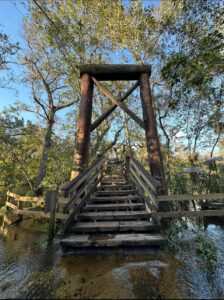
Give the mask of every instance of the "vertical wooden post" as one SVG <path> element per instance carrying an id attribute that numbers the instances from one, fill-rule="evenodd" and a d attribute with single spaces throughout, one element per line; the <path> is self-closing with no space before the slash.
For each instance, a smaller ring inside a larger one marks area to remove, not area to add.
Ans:
<path id="1" fill-rule="evenodd" d="M 157 131 L 157 127 L 152 98 L 149 80 L 149 75 L 146 73 L 142 73 L 140 76 L 140 93 L 142 104 L 143 114 L 143 118 L 145 125 L 145 130 L 147 147 L 149 158 L 151 172 L 152 176 L 161 182 L 164 186 L 165 182 L 165 178 L 160 145 Z"/>
<path id="2" fill-rule="evenodd" d="M 57 205 L 57 201 L 58 195 L 57 191 L 48 191 L 46 195 L 46 200 L 45 202 L 50 204 L 50 216 L 49 225 L 48 238 L 49 240 L 53 239 L 55 232 L 55 216 Z"/>
<path id="3" fill-rule="evenodd" d="M 125 166 L 126 170 L 125 171 L 125 175 L 127 180 L 130 180 L 130 156 L 126 156 Z"/>
<path id="4" fill-rule="evenodd" d="M 143 115 L 143 120 L 145 124 L 145 129 L 147 149 L 149 158 L 150 169 L 152 176 L 160 182 L 162 189 L 158 192 L 161 194 L 165 194 L 167 193 L 165 180 L 165 176 L 163 164 L 162 155 L 160 147 L 160 144 L 158 136 L 156 119 L 154 110 L 152 97 L 149 80 L 149 75 L 146 73 L 142 73 L 139 80 L 140 86 L 140 93 L 142 105 Z M 168 210 L 169 206 L 167 202 L 161 202 L 158 210 L 164 211 Z"/>
<path id="5" fill-rule="evenodd" d="M 17 201 L 17 206 L 19 210 L 22 210 L 23 208 L 23 202 L 19 201 Z M 17 221 L 19 222 L 23 220 L 23 215 L 18 214 L 20 215 L 18 215 L 18 220 Z"/>
<path id="6" fill-rule="evenodd" d="M 92 110 L 93 85 L 93 83 L 90 74 L 84 73 L 81 78 L 81 98 L 79 110 L 79 114 L 77 126 L 76 144 L 74 156 L 73 170 L 71 175 L 71 179 L 75 178 L 86 166 L 88 162 L 88 152 L 90 137 L 90 133 Z"/>

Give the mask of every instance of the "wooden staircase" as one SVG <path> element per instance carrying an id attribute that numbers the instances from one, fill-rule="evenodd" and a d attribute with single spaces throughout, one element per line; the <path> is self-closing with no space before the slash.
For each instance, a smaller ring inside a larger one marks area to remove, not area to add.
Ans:
<path id="1" fill-rule="evenodd" d="M 124 176 L 122 171 L 122 167 L 112 162 L 107 165 L 106 173 L 94 189 L 77 214 L 75 215 L 68 228 L 67 234 L 60 242 L 63 250 L 87 248 L 110 248 L 133 247 L 157 247 L 162 245 L 164 241 L 163 237 L 159 234 L 159 225 L 152 221 L 152 216 L 147 207 L 143 198 L 136 187 L 131 181 L 127 181 Z"/>

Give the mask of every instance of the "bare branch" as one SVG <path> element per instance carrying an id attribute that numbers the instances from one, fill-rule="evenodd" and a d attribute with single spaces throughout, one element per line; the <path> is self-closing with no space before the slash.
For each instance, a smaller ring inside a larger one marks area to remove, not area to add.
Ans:
<path id="1" fill-rule="evenodd" d="M 65 108 L 72 106 L 74 103 L 75 105 L 75 101 L 73 101 L 63 104 L 59 104 L 56 108 L 55 110 L 58 111 Z"/>
<path id="2" fill-rule="evenodd" d="M 47 112 L 43 103 L 41 103 L 41 101 L 37 98 L 34 88 L 32 83 L 32 86 L 34 100 L 35 102 L 40 105 L 43 110 L 45 115 L 48 120 L 49 120 L 49 117 Z"/>

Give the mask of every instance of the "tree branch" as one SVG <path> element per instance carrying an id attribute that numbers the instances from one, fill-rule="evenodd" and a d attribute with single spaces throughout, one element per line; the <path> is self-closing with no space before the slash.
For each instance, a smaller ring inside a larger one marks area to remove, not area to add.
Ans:
<path id="1" fill-rule="evenodd" d="M 72 101 L 64 104 L 60 104 L 54 109 L 57 111 L 61 110 L 61 109 L 69 107 L 74 104 L 75 104 L 75 101 Z"/>

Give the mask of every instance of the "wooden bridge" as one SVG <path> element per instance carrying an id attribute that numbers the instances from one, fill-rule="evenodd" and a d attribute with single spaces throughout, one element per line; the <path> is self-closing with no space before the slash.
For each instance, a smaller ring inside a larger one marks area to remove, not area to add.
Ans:
<path id="1" fill-rule="evenodd" d="M 59 195 L 55 192 L 50 194 L 44 199 L 43 197 L 26 199 L 8 192 L 7 207 L 16 214 L 21 215 L 50 218 L 51 228 L 55 228 L 52 220 L 57 219 L 58 234 L 61 238 L 60 243 L 63 249 L 135 247 L 157 247 L 163 245 L 164 239 L 160 232 L 161 224 L 164 219 L 188 217 L 193 216 L 224 216 L 224 208 L 223 204 L 224 194 L 178 195 L 167 195 L 165 177 L 153 103 L 150 87 L 149 78 L 151 71 L 151 65 L 85 65 L 80 67 L 81 85 L 81 97 L 73 168 L 71 181 L 63 187 Z M 129 156 L 123 161 L 111 161 L 103 157 L 98 158 L 94 163 L 88 166 L 88 150 L 91 132 L 97 128 L 117 107 L 121 109 L 141 127 L 145 130 L 146 142 L 149 159 L 150 174 L 135 158 Z M 94 85 L 107 97 L 114 103 L 95 121 L 91 122 L 93 90 Z M 123 96 L 118 99 L 100 82 L 106 80 L 136 80 L 136 82 Z M 124 104 L 124 100 L 140 85 L 140 93 L 143 116 L 143 121 Z M 189 211 L 173 211 L 173 201 L 194 201 L 194 210 Z M 27 200 L 32 203 L 45 203 L 45 212 L 33 210 L 32 208 L 22 208 L 21 204 Z M 47 203 L 52 205 L 46 210 Z M 202 210 L 207 207 L 212 209 Z M 209 205 L 210 202 L 217 205 Z"/>
<path id="2" fill-rule="evenodd" d="M 147 173 L 147 177 L 134 159 L 130 159 L 130 174 L 127 173 L 127 169 L 122 163 L 114 162 L 101 158 L 92 166 L 88 170 L 84 175 L 82 174 L 71 182 L 64 189 L 65 194 L 69 193 L 71 198 L 64 210 L 69 213 L 69 218 L 65 221 L 62 234 L 67 236 L 60 241 L 63 248 L 68 247 L 105 247 L 138 246 L 158 246 L 162 244 L 164 240 L 159 233 L 159 216 L 157 212 L 155 195 L 156 191 L 156 182 Z M 135 183 L 135 177 L 143 188 L 144 186 L 148 193 L 143 198 L 142 193 Z M 133 181 L 129 179 L 129 175 L 133 176 Z"/>
<path id="3" fill-rule="evenodd" d="M 159 196 L 161 186 L 143 167 L 137 160 L 128 157 L 125 164 L 121 162 L 109 161 L 104 158 L 99 159 L 82 174 L 72 181 L 63 189 L 66 195 L 70 195 L 70 200 L 65 207 L 65 211 L 70 215 L 64 223 L 60 234 L 65 237 L 60 242 L 64 250 L 68 248 L 105 247 L 115 248 L 120 247 L 134 247 L 138 246 L 151 247 L 163 246 L 164 239 L 160 233 L 161 223 L 163 219 L 170 218 L 177 218 L 195 216 L 224 216 L 224 209 L 205 210 L 201 210 L 201 205 L 209 200 L 224 201 L 224 194 Z M 159 212 L 159 203 L 165 201 L 189 201 L 193 200 L 197 202 L 199 210 L 185 211 L 175 211 Z"/>
<path id="4" fill-rule="evenodd" d="M 160 233 L 161 225 L 164 219 L 171 218 L 224 216 L 224 193 L 202 194 L 160 195 L 161 191 L 161 184 L 151 176 L 137 160 L 131 157 L 127 157 L 126 160 L 119 162 L 102 157 L 97 159 L 94 163 L 63 187 L 59 194 L 54 193 L 55 197 L 52 202 L 56 204 L 54 217 L 57 225 L 57 234 L 61 239 L 60 243 L 63 249 L 75 249 L 98 248 L 147 247 L 160 247 L 164 244 L 164 239 Z M 16 215 L 28 217 L 43 218 L 50 218 L 50 212 L 44 212 L 44 205 L 47 200 L 43 197 L 24 197 L 8 192 L 6 205 L 8 209 Z M 186 202 L 194 201 L 196 209 L 188 210 L 173 210 L 171 205 L 170 210 L 165 212 L 160 211 L 159 204 L 164 201 L 171 203 L 178 202 Z M 37 210 L 37 206 L 43 209 Z M 7 216 L 4 221 L 7 222 Z"/>

